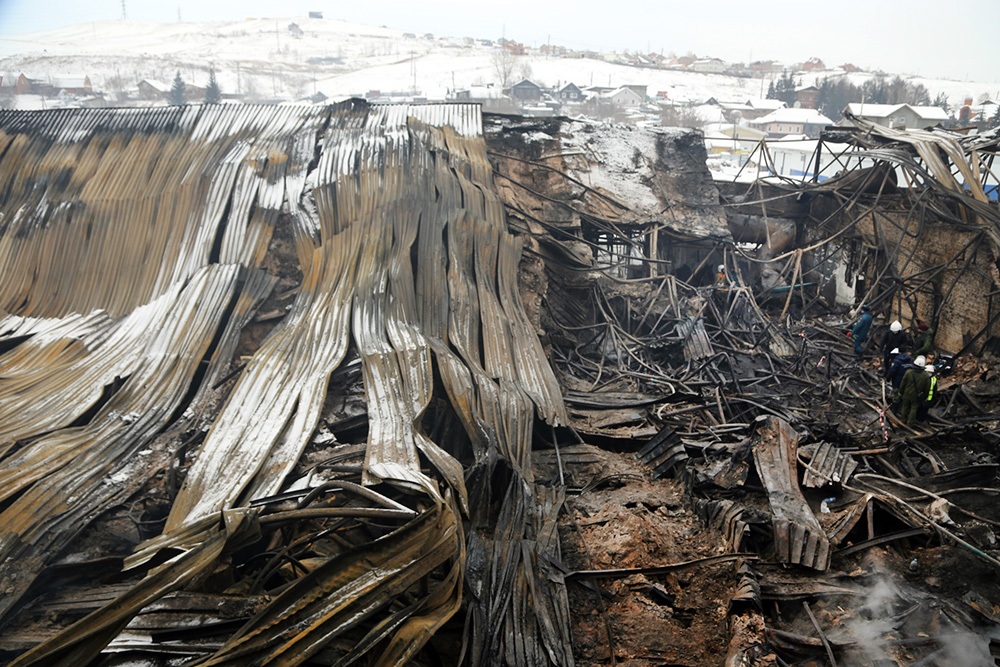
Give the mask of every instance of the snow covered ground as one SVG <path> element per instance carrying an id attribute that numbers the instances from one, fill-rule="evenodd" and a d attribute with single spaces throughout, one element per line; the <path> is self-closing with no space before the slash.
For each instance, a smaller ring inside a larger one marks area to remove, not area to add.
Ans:
<path id="1" fill-rule="evenodd" d="M 353 24 L 337 20 L 293 17 L 209 23 L 151 23 L 116 21 L 82 24 L 57 30 L 19 35 L 0 35 L 0 71 L 5 83 L 22 72 L 34 79 L 89 76 L 96 89 L 111 92 L 133 89 L 143 79 L 170 82 L 178 71 L 187 83 L 205 86 L 213 68 L 224 93 L 247 93 L 262 99 L 296 100 L 320 92 L 332 99 L 340 99 L 374 90 L 414 94 L 431 99 L 444 99 L 449 91 L 498 81 L 491 62 L 495 48 L 478 43 L 489 35 L 442 37 L 409 36 L 400 30 Z M 529 55 L 518 59 L 514 75 L 530 72 L 530 78 L 543 85 L 616 86 L 644 83 L 650 96 L 665 90 L 669 100 L 701 103 L 710 98 L 733 101 L 762 96 L 767 82 L 724 75 L 630 67 L 587 58 L 563 58 Z M 959 105 L 967 97 L 998 96 L 1000 82 L 963 82 L 917 78 L 933 95 L 946 92 L 952 105 Z M 806 83 L 833 73 L 818 73 L 802 77 Z M 302 30 L 298 38 L 288 28 L 294 22 Z M 858 83 L 870 74 L 850 74 L 851 79 Z"/>

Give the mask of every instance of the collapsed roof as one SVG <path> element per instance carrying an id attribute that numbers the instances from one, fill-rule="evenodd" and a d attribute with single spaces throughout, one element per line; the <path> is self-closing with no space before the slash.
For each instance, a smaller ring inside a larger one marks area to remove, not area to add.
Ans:
<path id="1" fill-rule="evenodd" d="M 997 561 L 985 528 L 1000 520 L 969 500 L 969 488 L 996 489 L 996 394 L 979 368 L 939 385 L 944 406 L 924 434 L 894 421 L 871 365 L 852 360 L 835 303 L 821 283 L 869 273 L 873 290 L 890 267 L 906 269 L 917 246 L 888 245 L 876 219 L 899 221 L 897 242 L 915 218 L 994 240 L 996 211 L 976 193 L 969 207 L 941 169 L 930 175 L 905 148 L 866 137 L 869 158 L 909 162 L 940 197 L 887 191 L 887 169 L 865 167 L 823 184 L 718 199 L 697 132 L 624 128 L 558 119 L 482 118 L 476 105 L 372 106 L 354 101 L 330 107 L 214 107 L 0 114 L 0 309 L 0 614 L 2 655 L 16 665 L 81 664 L 391 664 L 568 665 L 630 658 L 691 665 L 803 659 L 867 649 L 853 611 L 874 573 L 862 559 L 891 544 L 932 560 L 936 541 L 963 545 L 965 559 L 940 559 L 988 582 Z M 980 598 L 897 590 L 886 646 L 929 661 L 954 632 L 982 645 L 1000 591 L 986 584 Z M 690 544 L 664 562 L 642 561 L 650 540 L 636 525 Z M 902 273 L 881 302 L 899 308 L 925 272 Z M 977 253 L 951 254 L 930 273 L 991 264 Z M 681 589 L 705 591 L 705 580 L 716 580 L 722 596 L 684 607 Z M 833 240 L 884 243 L 861 263 Z M 639 617 L 653 628 L 632 641 L 622 627 Z M 598 600 L 582 603 L 567 581 Z M 605 592 L 592 581 L 625 581 Z M 949 628 L 926 638 L 926 626 Z"/>

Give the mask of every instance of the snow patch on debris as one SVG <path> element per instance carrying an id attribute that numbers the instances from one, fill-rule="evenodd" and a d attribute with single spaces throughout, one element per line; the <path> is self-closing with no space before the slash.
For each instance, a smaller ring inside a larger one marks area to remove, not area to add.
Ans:
<path id="1" fill-rule="evenodd" d="M 641 130 L 631 126 L 574 122 L 564 130 L 563 150 L 567 152 L 578 150 L 586 154 L 590 163 L 590 170 L 585 174 L 578 174 L 580 180 L 595 188 L 605 191 L 637 212 L 643 212 L 658 218 L 661 206 L 650 186 L 652 175 L 651 162 L 656 159 L 656 134 L 648 130 Z"/>

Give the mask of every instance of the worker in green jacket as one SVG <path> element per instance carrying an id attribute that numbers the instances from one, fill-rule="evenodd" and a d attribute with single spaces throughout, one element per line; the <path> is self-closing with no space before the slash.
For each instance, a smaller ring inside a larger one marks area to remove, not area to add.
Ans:
<path id="1" fill-rule="evenodd" d="M 908 426 L 912 426 L 916 423 L 918 410 L 926 400 L 930 389 L 930 377 L 922 365 L 917 365 L 905 373 L 901 384 L 897 392 L 902 401 L 900 419 Z"/>
<path id="2" fill-rule="evenodd" d="M 926 399 L 922 403 L 918 410 L 917 417 L 918 421 L 925 421 L 927 417 L 929 410 L 937 401 L 937 388 L 938 378 L 936 375 L 936 368 L 932 365 L 926 365 L 925 370 L 930 377 L 930 383 Z"/>

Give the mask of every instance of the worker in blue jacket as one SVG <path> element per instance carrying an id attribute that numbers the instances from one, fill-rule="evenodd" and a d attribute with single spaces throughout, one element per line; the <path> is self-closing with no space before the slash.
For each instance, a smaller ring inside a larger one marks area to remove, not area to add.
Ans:
<path id="1" fill-rule="evenodd" d="M 858 321 L 847 335 L 853 339 L 856 355 L 860 358 L 862 355 L 862 350 L 863 344 L 867 339 L 873 318 L 868 305 L 861 305 L 861 315 Z"/>

